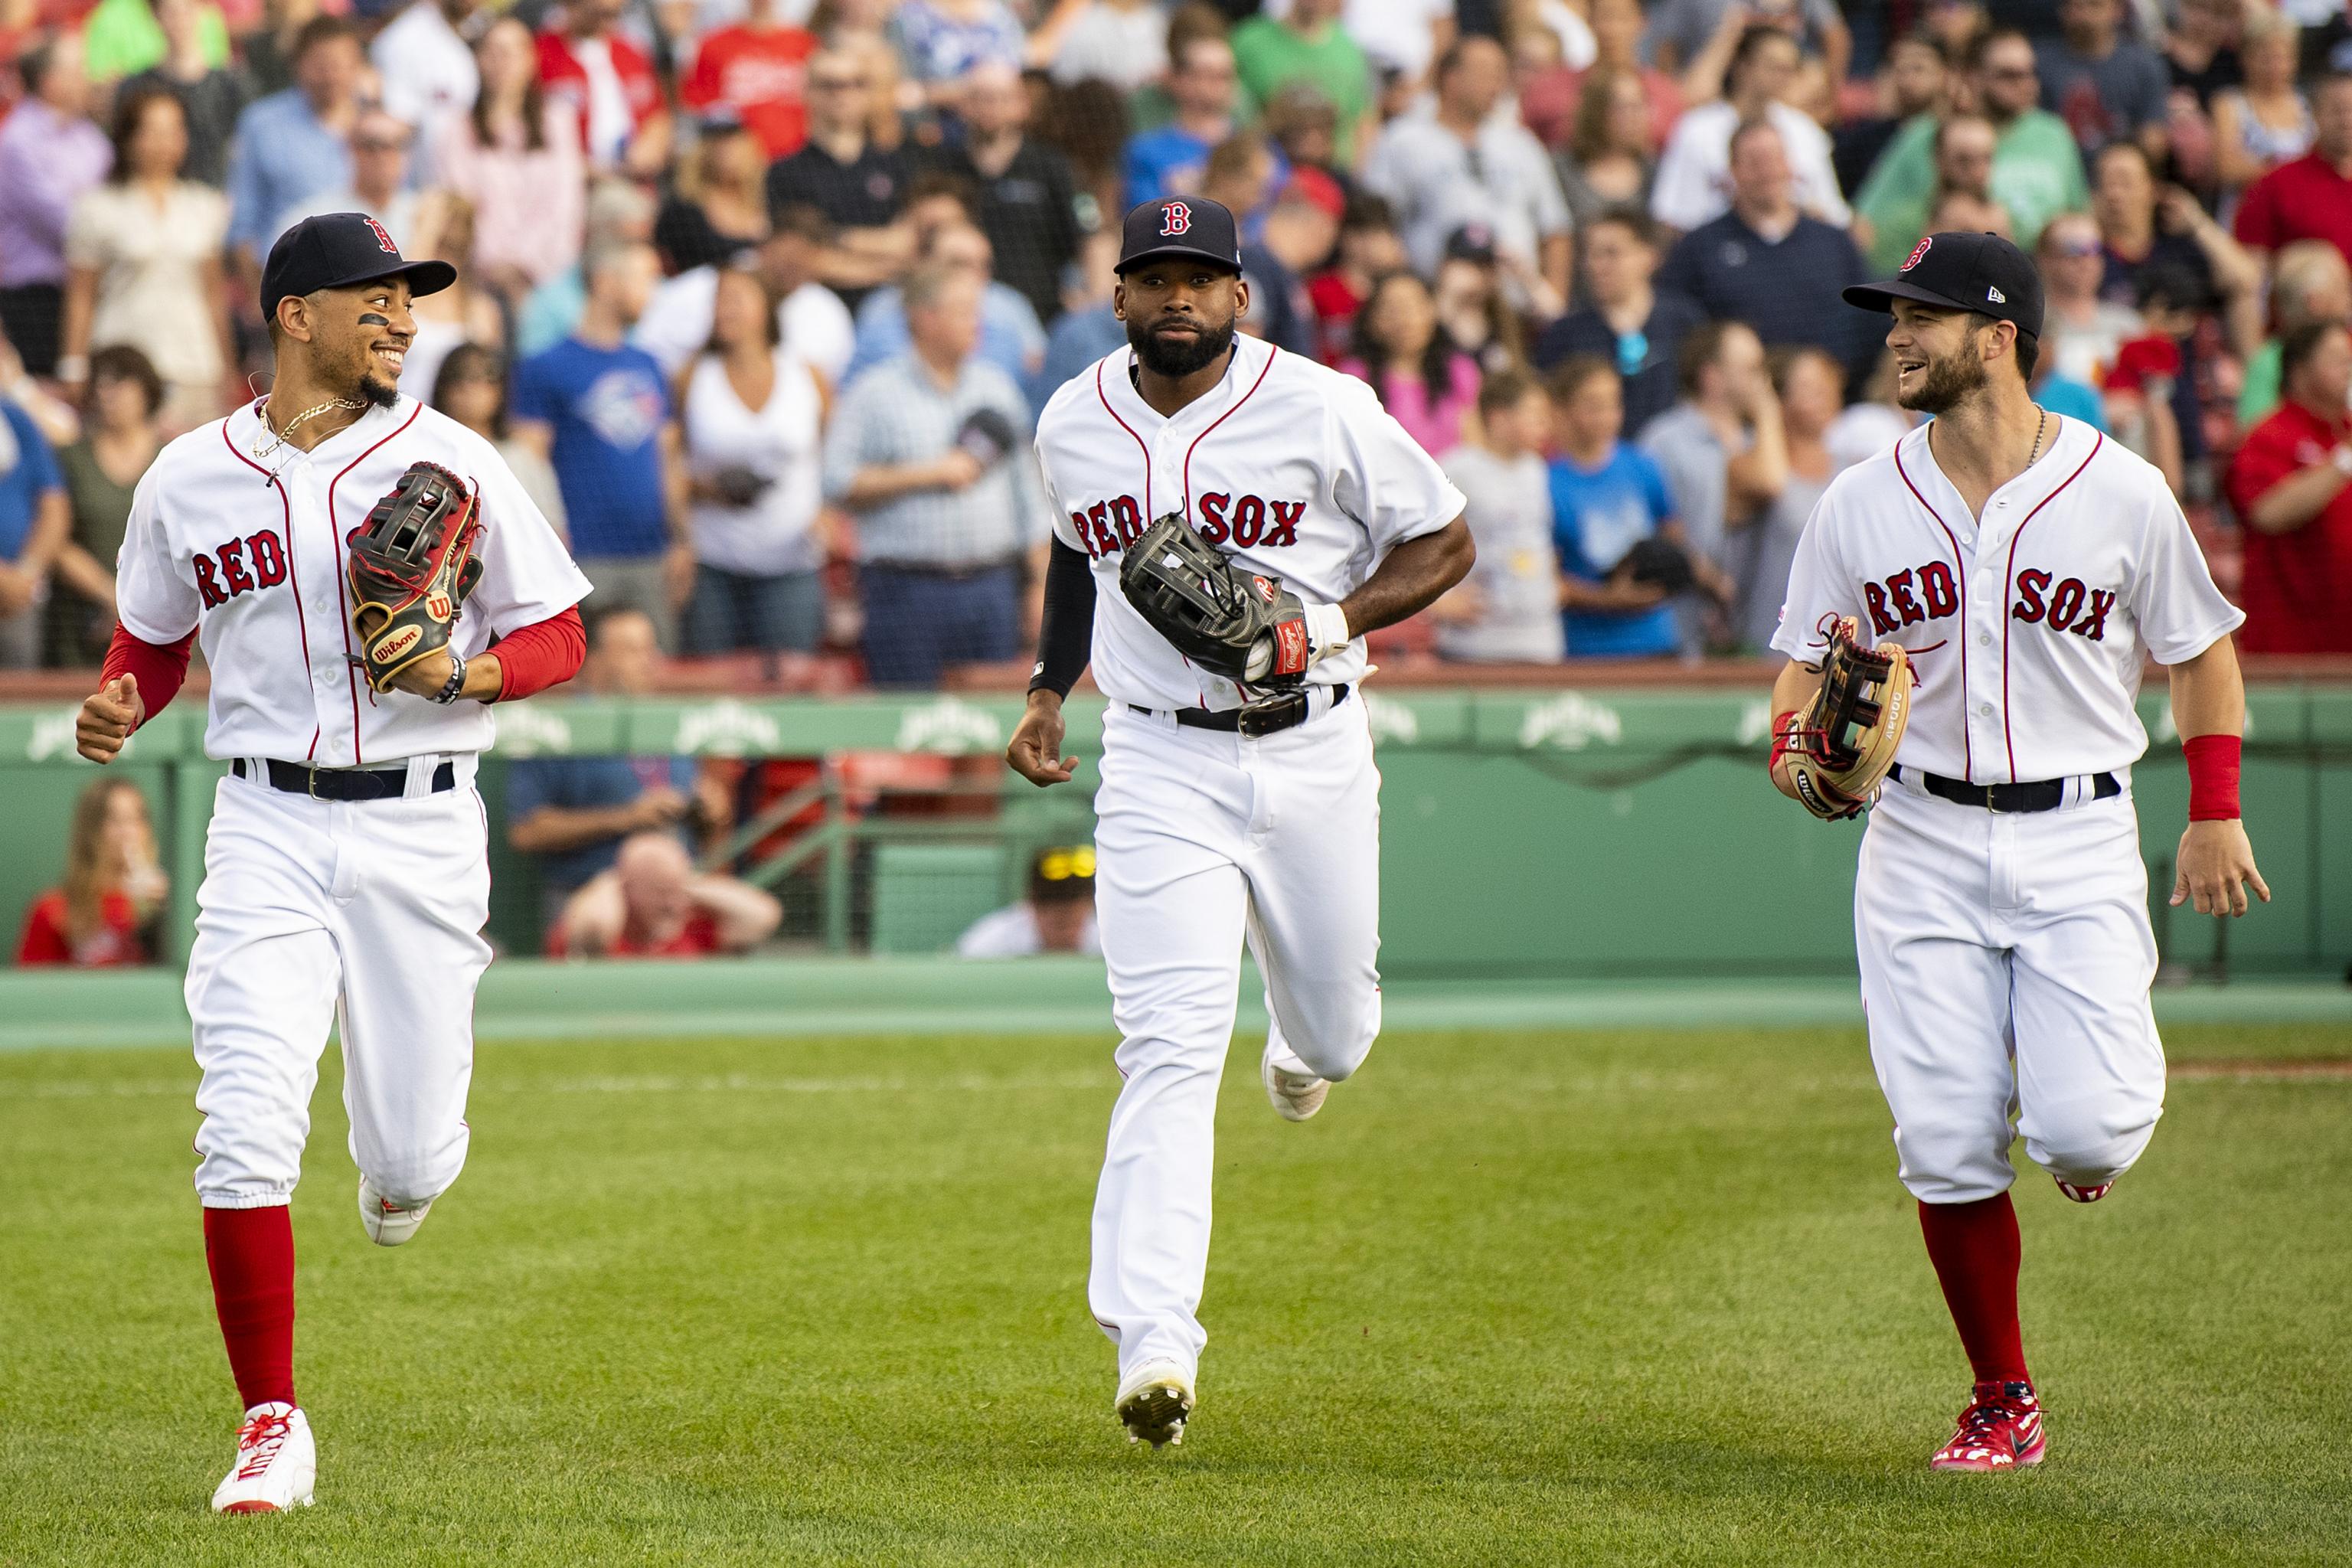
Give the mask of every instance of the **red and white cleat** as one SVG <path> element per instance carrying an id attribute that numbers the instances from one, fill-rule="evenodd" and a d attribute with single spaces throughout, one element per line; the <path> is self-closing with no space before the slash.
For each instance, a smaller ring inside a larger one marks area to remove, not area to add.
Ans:
<path id="1" fill-rule="evenodd" d="M 2030 1382 L 1979 1382 L 1973 1385 L 1971 1404 L 1961 1414 L 1954 1437 L 1930 1458 L 1931 1469 L 1988 1472 L 2026 1468 L 2041 1463 L 2047 1447 L 2037 1396 Z"/>
<path id="2" fill-rule="evenodd" d="M 372 1240 L 381 1247 L 398 1247 L 413 1237 L 429 1213 L 433 1200 L 404 1205 L 386 1196 L 362 1173 L 358 1193 L 358 1206 L 364 1228 Z"/>
<path id="3" fill-rule="evenodd" d="M 212 1509 L 219 1513 L 270 1513 L 312 1505 L 316 1467 L 315 1445 L 306 1415 L 299 1407 L 284 1403 L 268 1403 L 249 1409 L 239 1431 L 236 1462 L 213 1495 Z"/>
<path id="4" fill-rule="evenodd" d="M 1302 1061 L 1285 1049 L 1277 1054 L 1277 1041 L 1270 1038 L 1262 1055 L 1262 1080 L 1271 1105 L 1283 1119 L 1296 1122 L 1310 1119 L 1321 1109 L 1331 1087 L 1328 1081 L 1312 1073 Z"/>
<path id="5" fill-rule="evenodd" d="M 2114 1184 L 2112 1181 L 2093 1186 L 2080 1186 L 2053 1176 L 2053 1182 L 2063 1195 L 2072 1201 L 2082 1204 L 2096 1203 L 2110 1192 Z"/>

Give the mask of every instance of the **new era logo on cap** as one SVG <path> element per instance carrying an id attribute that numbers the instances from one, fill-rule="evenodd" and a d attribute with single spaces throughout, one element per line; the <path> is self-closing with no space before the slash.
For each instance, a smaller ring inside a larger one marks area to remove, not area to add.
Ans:
<path id="1" fill-rule="evenodd" d="M 1987 298 L 1990 302 L 2000 303 L 2006 303 L 2007 298 L 1997 286 L 1989 286 L 1987 291 Z"/>

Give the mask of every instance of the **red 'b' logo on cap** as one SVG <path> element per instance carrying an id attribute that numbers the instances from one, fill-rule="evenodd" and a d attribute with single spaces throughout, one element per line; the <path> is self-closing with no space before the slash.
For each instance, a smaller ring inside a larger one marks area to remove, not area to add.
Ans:
<path id="1" fill-rule="evenodd" d="M 1906 272 L 1917 265 L 1927 253 L 1932 244 L 1932 237 L 1922 238 L 1906 261 L 1898 270 Z"/>
<path id="2" fill-rule="evenodd" d="M 1189 205 L 1181 200 L 1168 203 L 1163 211 L 1163 221 L 1160 234 L 1163 237 L 1173 237 L 1184 235 L 1189 231 L 1191 217 Z"/>
<path id="3" fill-rule="evenodd" d="M 362 218 L 368 227 L 373 232 L 382 249 L 388 254 L 398 255 L 397 247 L 389 233 L 376 218 L 371 216 Z"/>

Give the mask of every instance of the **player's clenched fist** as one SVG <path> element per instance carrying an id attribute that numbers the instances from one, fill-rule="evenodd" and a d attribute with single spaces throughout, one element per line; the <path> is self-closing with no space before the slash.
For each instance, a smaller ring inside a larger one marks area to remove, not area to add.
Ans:
<path id="1" fill-rule="evenodd" d="M 76 724 L 77 749 L 81 756 L 94 763 L 108 763 L 118 754 L 144 715 L 134 676 L 126 673 L 117 677 L 84 700 Z"/>
<path id="2" fill-rule="evenodd" d="M 1064 756 L 1061 750 L 1066 729 L 1061 699 L 1050 690 L 1042 689 L 1029 693 L 1027 709 L 1008 746 L 1007 762 L 1020 774 L 1040 787 L 1071 780 L 1078 762 L 1075 755 Z"/>
<path id="3" fill-rule="evenodd" d="M 2174 908 L 2189 901 L 2200 914 L 2243 916 L 2250 907 L 2246 893 L 2249 887 L 2263 902 L 2271 902 L 2271 892 L 2256 867 L 2248 836 L 2239 819 L 2191 821 L 2179 844 L 2175 883 L 2168 901 Z"/>

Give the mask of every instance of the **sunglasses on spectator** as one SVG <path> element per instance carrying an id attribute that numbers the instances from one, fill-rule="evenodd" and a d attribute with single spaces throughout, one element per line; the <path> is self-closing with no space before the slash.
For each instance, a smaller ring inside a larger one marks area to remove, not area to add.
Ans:
<path id="1" fill-rule="evenodd" d="M 2068 241 L 2060 240 L 2052 242 L 2051 248 L 2055 255 L 2065 258 L 2081 258 L 2101 254 L 2101 244 L 2095 240 L 2079 240 Z"/>
<path id="2" fill-rule="evenodd" d="M 2037 79 L 2038 73 L 2037 67 L 2028 66 L 1991 68 L 1987 73 L 1990 79 L 2000 80 L 2022 80 Z"/>
<path id="3" fill-rule="evenodd" d="M 866 77 L 831 77 L 816 76 L 810 79 L 809 86 L 815 89 L 848 91 L 863 89 L 869 85 Z"/>

